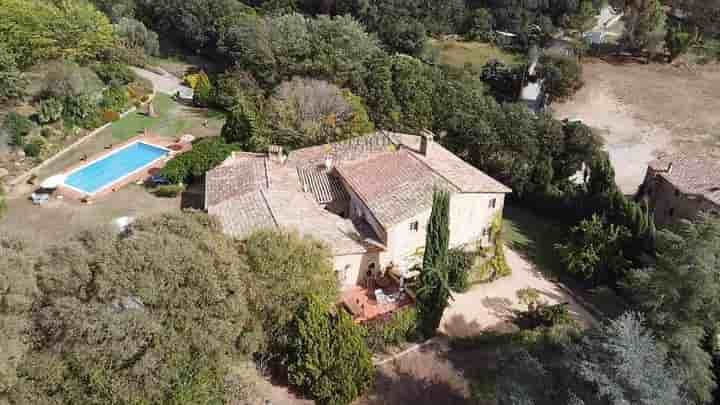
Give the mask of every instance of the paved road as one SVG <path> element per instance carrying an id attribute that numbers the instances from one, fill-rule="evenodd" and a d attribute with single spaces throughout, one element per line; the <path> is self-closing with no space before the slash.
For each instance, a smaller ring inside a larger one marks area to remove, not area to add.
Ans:
<path id="1" fill-rule="evenodd" d="M 165 73 L 161 75 L 142 68 L 132 67 L 133 71 L 139 76 L 152 82 L 156 91 L 170 95 L 173 95 L 179 91 L 184 94 L 193 91 L 188 87 L 183 85 L 181 80 L 174 76 L 160 69 L 157 70 Z"/>

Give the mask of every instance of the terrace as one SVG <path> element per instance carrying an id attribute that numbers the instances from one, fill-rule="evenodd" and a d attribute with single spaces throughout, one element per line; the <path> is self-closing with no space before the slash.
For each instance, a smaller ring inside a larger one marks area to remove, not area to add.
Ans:
<path id="1" fill-rule="evenodd" d="M 345 291 L 341 295 L 341 300 L 340 304 L 350 312 L 355 322 L 362 323 L 382 317 L 386 317 L 391 315 L 403 308 L 413 304 L 414 300 L 411 293 L 407 290 L 401 291 L 399 284 L 393 279 L 388 277 L 384 277 L 370 283 L 369 288 L 357 286 Z"/>

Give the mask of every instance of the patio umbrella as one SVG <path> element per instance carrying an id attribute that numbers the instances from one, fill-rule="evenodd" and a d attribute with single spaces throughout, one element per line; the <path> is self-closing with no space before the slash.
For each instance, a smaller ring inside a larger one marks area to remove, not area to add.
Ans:
<path id="1" fill-rule="evenodd" d="M 48 178 L 41 183 L 41 188 L 46 189 L 55 189 L 64 183 L 66 179 L 66 176 L 62 175 L 56 175 Z"/>

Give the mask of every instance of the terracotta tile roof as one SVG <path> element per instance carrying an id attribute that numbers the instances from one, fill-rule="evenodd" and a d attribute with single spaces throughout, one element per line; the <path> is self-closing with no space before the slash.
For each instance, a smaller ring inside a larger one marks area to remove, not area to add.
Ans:
<path id="1" fill-rule="evenodd" d="M 242 239 L 248 236 L 254 231 L 277 226 L 271 210 L 267 202 L 266 197 L 261 189 L 256 189 L 245 192 L 214 205 L 211 205 L 208 209 L 208 213 L 218 217 L 223 227 L 223 231 L 230 236 Z"/>
<path id="2" fill-rule="evenodd" d="M 382 243 L 368 224 L 354 223 L 324 209 L 324 204 L 347 199 L 347 191 L 340 179 L 344 180 L 361 198 L 381 225 L 386 229 L 431 207 L 433 191 L 437 186 L 453 192 L 475 192 L 504 193 L 511 192 L 508 188 L 466 163 L 435 142 L 430 145 L 428 156 L 419 153 L 421 137 L 387 132 L 378 132 L 370 135 L 341 142 L 296 150 L 290 153 L 284 164 L 272 160 L 261 154 L 237 153 L 206 174 L 206 208 L 210 214 L 218 216 L 229 234 L 241 238 L 260 228 L 278 226 L 297 229 L 304 234 L 310 234 L 329 244 L 335 254 L 348 254 L 382 248 Z M 334 169 L 329 171 L 324 166 L 327 156 L 332 158 Z"/>
<path id="3" fill-rule="evenodd" d="M 692 157 L 678 154 L 662 157 L 650 162 L 649 167 L 658 175 L 662 177 L 672 184 L 683 193 L 688 194 L 702 195 L 710 201 L 716 204 L 720 205 L 720 163 L 709 158 L 703 157 Z"/>
<path id="4" fill-rule="evenodd" d="M 409 151 L 403 149 L 397 152 L 387 152 L 356 163 L 339 165 L 337 170 L 343 178 L 364 202 L 381 225 L 386 229 L 431 207 L 433 192 L 436 187 L 453 191 L 459 191 L 454 186 L 412 155 Z"/>
<path id="5" fill-rule="evenodd" d="M 267 173 L 266 160 L 264 155 L 240 153 L 232 155 L 222 164 L 206 174 L 206 194 L 205 205 L 206 209 L 213 205 L 217 204 L 230 198 L 258 188 L 266 189 L 269 187 Z"/>

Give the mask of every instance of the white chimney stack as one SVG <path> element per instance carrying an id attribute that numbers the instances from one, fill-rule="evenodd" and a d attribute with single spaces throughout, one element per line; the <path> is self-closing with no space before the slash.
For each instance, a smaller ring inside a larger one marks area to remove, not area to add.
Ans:
<path id="1" fill-rule="evenodd" d="M 325 166 L 327 170 L 328 170 L 332 169 L 333 165 L 333 159 L 331 155 L 327 155 L 325 159 Z"/>
<path id="2" fill-rule="evenodd" d="M 433 133 L 427 130 L 422 130 L 420 134 L 421 139 L 420 148 L 420 153 L 423 155 L 428 156 L 430 149 L 432 146 L 434 135 Z"/>

